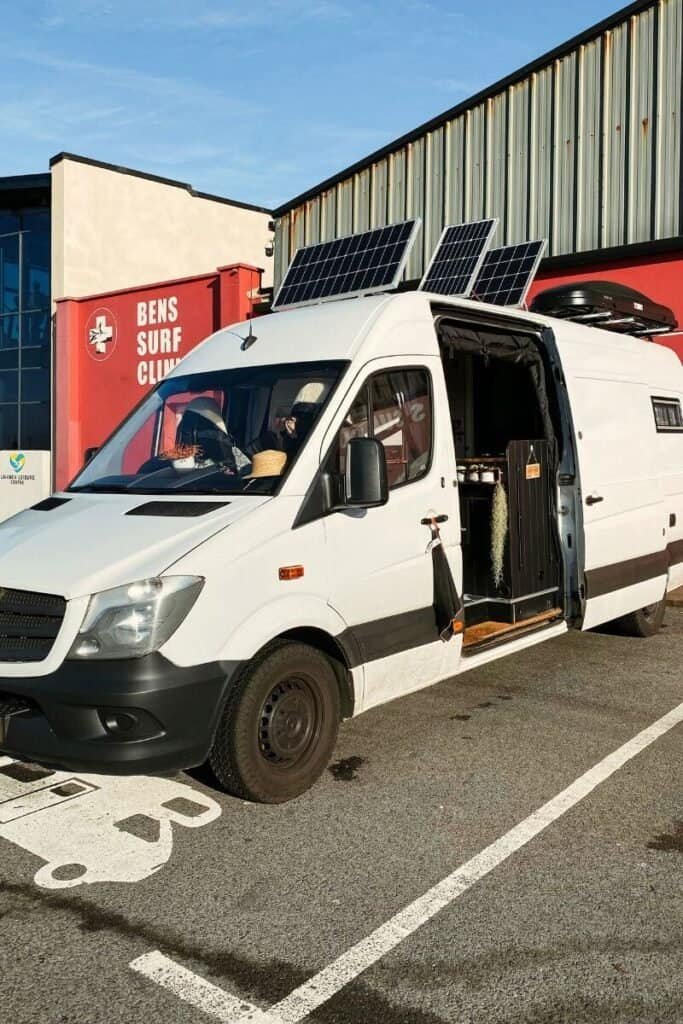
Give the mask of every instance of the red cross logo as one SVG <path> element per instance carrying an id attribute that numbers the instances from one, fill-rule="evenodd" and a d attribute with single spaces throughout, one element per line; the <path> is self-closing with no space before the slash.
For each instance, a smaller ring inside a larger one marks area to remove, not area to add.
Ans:
<path id="1" fill-rule="evenodd" d="M 90 356 L 97 361 L 103 361 L 109 358 L 115 349 L 117 337 L 116 321 L 110 310 L 100 308 L 94 311 L 89 318 L 86 326 L 87 344 L 87 349 Z"/>

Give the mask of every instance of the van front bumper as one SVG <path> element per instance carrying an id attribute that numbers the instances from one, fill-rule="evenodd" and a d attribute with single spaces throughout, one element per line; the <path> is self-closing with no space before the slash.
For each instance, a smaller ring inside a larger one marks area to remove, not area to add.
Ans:
<path id="1" fill-rule="evenodd" d="M 0 753 L 47 766 L 100 774 L 138 774 L 186 769 L 204 763 L 213 740 L 224 692 L 241 664 L 237 662 L 220 662 L 181 668 L 157 653 L 138 659 L 87 662 L 67 659 L 52 675 L 29 677 L 0 677 Z"/>

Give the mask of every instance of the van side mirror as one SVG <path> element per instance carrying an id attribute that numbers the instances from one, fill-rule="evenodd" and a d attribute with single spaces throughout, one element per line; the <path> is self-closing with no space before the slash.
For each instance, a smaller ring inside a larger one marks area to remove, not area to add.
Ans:
<path id="1" fill-rule="evenodd" d="M 348 441 L 346 453 L 345 483 L 344 494 L 346 507 L 369 508 L 387 504 L 389 494 L 385 448 L 375 438 L 355 437 Z"/>
<path id="2" fill-rule="evenodd" d="M 90 462 L 99 450 L 99 446 L 93 446 L 85 449 L 84 456 L 84 465 Z"/>

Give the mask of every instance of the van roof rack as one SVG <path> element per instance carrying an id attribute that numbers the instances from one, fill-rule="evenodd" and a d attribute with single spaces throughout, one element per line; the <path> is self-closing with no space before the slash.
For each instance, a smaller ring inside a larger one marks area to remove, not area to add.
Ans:
<path id="1" fill-rule="evenodd" d="M 643 294 L 627 286 L 613 282 L 597 280 L 593 281 L 581 281 L 549 288 L 536 295 L 531 305 L 531 311 L 546 315 L 637 337 L 655 336 L 669 333 L 677 328 L 678 323 L 671 309 L 656 303 Z"/>

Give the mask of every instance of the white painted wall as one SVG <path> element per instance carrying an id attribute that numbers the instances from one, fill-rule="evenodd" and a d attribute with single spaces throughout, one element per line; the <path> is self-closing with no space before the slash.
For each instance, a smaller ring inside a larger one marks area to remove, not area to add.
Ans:
<path id="1" fill-rule="evenodd" d="M 213 271 L 219 266 L 241 262 L 264 268 L 264 287 L 272 283 L 272 259 L 265 256 L 265 247 L 273 235 L 268 229 L 269 214 L 194 195 L 187 188 L 104 167 L 96 166 L 66 157 L 52 166 L 52 299 L 88 295 Z"/>

